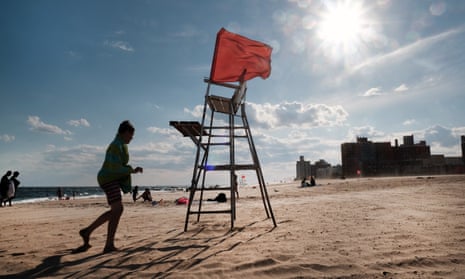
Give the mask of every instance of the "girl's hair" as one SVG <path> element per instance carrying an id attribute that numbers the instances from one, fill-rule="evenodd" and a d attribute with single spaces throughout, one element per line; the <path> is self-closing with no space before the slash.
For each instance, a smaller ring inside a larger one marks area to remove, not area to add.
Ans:
<path id="1" fill-rule="evenodd" d="M 130 120 L 126 120 L 122 122 L 121 123 L 118 129 L 118 134 L 122 134 L 128 131 L 132 133 L 136 130 L 135 129 L 133 125 L 128 121 Z"/>

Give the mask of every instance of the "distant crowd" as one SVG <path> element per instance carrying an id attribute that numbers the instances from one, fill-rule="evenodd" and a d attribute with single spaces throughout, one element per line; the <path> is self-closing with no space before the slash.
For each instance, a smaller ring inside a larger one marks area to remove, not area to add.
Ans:
<path id="1" fill-rule="evenodd" d="M 8 202 L 9 206 L 13 205 L 12 204 L 12 200 L 16 197 L 16 193 L 20 183 L 21 182 L 17 179 L 20 173 L 17 171 L 13 172 L 9 170 L 5 173 L 6 174 L 2 176 L 0 184 L 0 207 L 6 206 Z"/>

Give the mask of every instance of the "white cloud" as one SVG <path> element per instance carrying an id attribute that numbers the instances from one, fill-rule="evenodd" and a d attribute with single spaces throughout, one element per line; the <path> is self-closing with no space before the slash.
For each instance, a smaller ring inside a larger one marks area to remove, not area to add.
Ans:
<path id="1" fill-rule="evenodd" d="M 133 52 L 134 50 L 134 49 L 128 42 L 122 41 L 110 41 L 106 40 L 104 43 L 105 46 L 110 46 L 110 47 L 118 49 L 129 52 Z"/>
<path id="2" fill-rule="evenodd" d="M 189 110 L 188 108 L 184 108 L 184 112 L 190 114 L 195 117 L 197 118 L 201 118 L 203 113 L 203 105 L 196 105 L 193 110 Z"/>
<path id="3" fill-rule="evenodd" d="M 409 120 L 405 120 L 403 123 L 404 126 L 407 126 L 412 125 L 416 123 L 416 120 L 412 119 L 407 119 Z"/>
<path id="4" fill-rule="evenodd" d="M 427 142 L 431 144 L 435 143 L 439 143 L 444 146 L 448 147 L 456 145 L 460 142 L 457 136 L 454 136 L 452 130 L 449 128 L 444 127 L 439 125 L 434 125 L 434 126 L 427 128 L 424 132 L 424 138 Z"/>
<path id="5" fill-rule="evenodd" d="M 463 135 L 465 135 L 465 127 L 454 127 L 456 128 L 452 128 L 452 134 L 457 137 L 459 137 Z"/>
<path id="6" fill-rule="evenodd" d="M 248 119 L 254 127 L 269 128 L 278 128 L 293 127 L 306 128 L 323 127 L 340 126 L 347 120 L 348 112 L 340 105 L 331 106 L 323 104 L 308 104 L 297 102 L 286 102 L 278 104 L 271 104 L 269 103 L 259 104 L 247 102 L 248 112 L 247 111 Z M 195 117 L 199 118 L 202 117 L 203 106 L 199 105 L 192 110 L 185 108 L 184 112 L 188 113 Z"/>
<path id="7" fill-rule="evenodd" d="M 29 116 L 27 122 L 30 126 L 30 130 L 36 131 L 53 134 L 64 135 L 71 135 L 72 133 L 68 130 L 64 130 L 57 126 L 49 124 L 47 124 L 40 120 L 40 117 L 36 116 Z"/>
<path id="8" fill-rule="evenodd" d="M 382 139 L 384 140 L 385 135 L 386 136 L 384 132 L 378 130 L 377 131 L 375 127 L 369 126 L 362 126 L 358 127 L 352 127 L 349 132 L 348 136 L 349 140 L 355 142 L 357 137 L 366 137 L 371 141 L 376 141 Z"/>
<path id="9" fill-rule="evenodd" d="M 362 94 L 359 95 L 365 97 L 379 96 L 383 94 L 381 91 L 382 90 L 378 87 L 374 87 L 376 88 L 371 88 Z"/>
<path id="10" fill-rule="evenodd" d="M 15 136 L 6 134 L 2 134 L 4 135 L 0 135 L 0 140 L 6 142 L 11 142 L 15 140 Z"/>
<path id="11" fill-rule="evenodd" d="M 411 56 L 424 49 L 430 47 L 435 44 L 440 43 L 449 39 L 450 37 L 458 35 L 465 31 L 465 26 L 460 26 L 460 27 L 453 29 L 448 30 L 442 33 L 431 36 L 414 42 L 401 48 L 397 48 L 397 49 L 389 53 L 382 54 L 368 59 L 356 66 L 351 69 L 353 73 L 358 71 L 364 68 L 373 66 L 382 65 L 390 61 L 398 59 L 406 59 Z"/>
<path id="12" fill-rule="evenodd" d="M 126 34 L 126 31 L 122 30 L 118 30 L 113 33 L 116 35 L 122 35 Z"/>
<path id="13" fill-rule="evenodd" d="M 401 84 L 401 85 L 394 89 L 394 92 L 400 93 L 401 92 L 407 91 L 409 89 L 405 84 Z"/>
<path id="14" fill-rule="evenodd" d="M 172 129 L 167 128 L 149 127 L 146 129 L 151 133 L 156 134 L 167 135 L 171 135 L 175 133 L 175 130 L 171 128 Z"/>
<path id="15" fill-rule="evenodd" d="M 90 127 L 90 124 L 86 119 L 82 118 L 81 119 L 75 120 L 69 120 L 67 123 L 72 126 L 77 127 L 81 126 L 86 127 Z"/>
<path id="16" fill-rule="evenodd" d="M 359 96 L 366 97 L 370 97 L 386 95 L 390 95 L 394 93 L 401 93 L 406 91 L 410 89 L 404 84 L 402 84 L 395 88 L 394 88 L 393 92 L 383 92 L 383 90 L 379 87 L 374 87 L 369 89 L 363 93 L 359 94 Z"/>
<path id="17" fill-rule="evenodd" d="M 332 106 L 321 104 L 308 104 L 297 102 L 286 102 L 279 104 L 271 104 L 267 103 L 263 104 L 248 103 L 250 120 L 250 121 L 263 128 L 277 128 L 292 127 L 307 128 L 322 127 L 341 126 L 347 119 L 348 113 L 341 105 Z"/>
<path id="18" fill-rule="evenodd" d="M 435 2 L 431 4 L 429 9 L 431 14 L 431 15 L 435 16 L 439 16 L 443 15 L 446 11 L 447 10 L 447 6 L 445 2 L 443 1 L 435 1 Z"/>
<path id="19" fill-rule="evenodd" d="M 45 152 L 42 153 L 43 157 L 42 160 L 48 164 L 53 165 L 58 169 L 59 168 L 67 167 L 72 166 L 76 167 L 80 165 L 87 167 L 90 163 L 98 164 L 104 152 L 104 148 L 99 146 L 85 145 L 81 145 L 70 147 L 58 147 L 50 145 Z"/>

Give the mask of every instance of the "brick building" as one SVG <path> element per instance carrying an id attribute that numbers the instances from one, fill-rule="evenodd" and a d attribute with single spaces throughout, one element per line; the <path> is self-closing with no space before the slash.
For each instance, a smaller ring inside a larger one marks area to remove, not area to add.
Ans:
<path id="1" fill-rule="evenodd" d="M 342 171 L 343 176 L 349 177 L 358 175 L 359 173 L 364 176 L 403 175 L 432 174 L 465 173 L 465 136 L 461 136 L 462 157 L 446 157 L 439 155 L 431 155 L 430 146 L 424 141 L 415 144 L 413 135 L 403 136 L 403 142 L 400 146 L 396 138 L 394 147 L 390 142 L 371 142 L 365 137 L 357 137 L 357 142 L 353 143 L 345 143 L 341 144 Z"/>

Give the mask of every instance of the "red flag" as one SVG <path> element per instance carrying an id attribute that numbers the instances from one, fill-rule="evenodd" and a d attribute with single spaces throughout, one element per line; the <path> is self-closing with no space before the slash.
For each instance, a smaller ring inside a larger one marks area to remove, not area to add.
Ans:
<path id="1" fill-rule="evenodd" d="M 228 31 L 223 28 L 217 34 L 215 50 L 210 76 L 210 80 L 218 82 L 224 82 L 245 81 L 253 78 L 259 76 L 265 79 L 269 77 L 271 70 L 271 56 L 272 48 L 261 42 L 252 40 L 240 35 Z"/>

